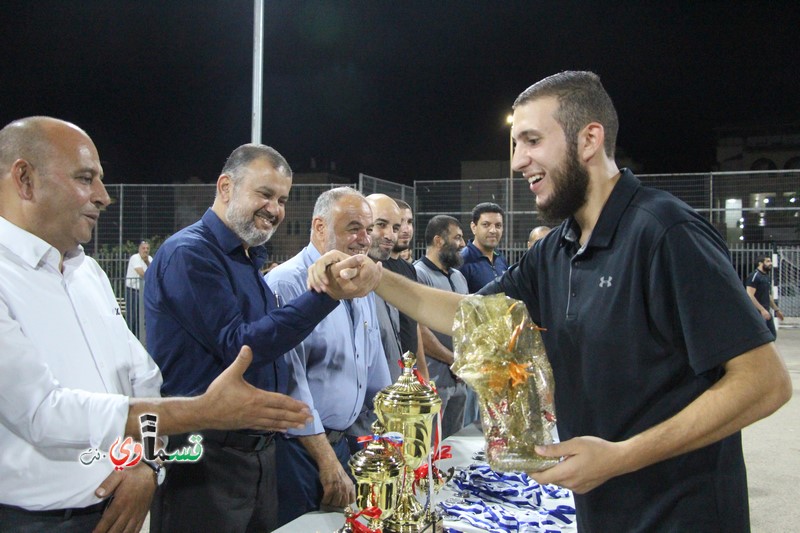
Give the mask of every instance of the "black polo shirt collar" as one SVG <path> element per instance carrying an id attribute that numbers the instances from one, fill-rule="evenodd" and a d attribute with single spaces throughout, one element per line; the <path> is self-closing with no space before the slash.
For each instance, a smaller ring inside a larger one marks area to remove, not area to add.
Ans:
<path id="1" fill-rule="evenodd" d="M 623 214 L 641 186 L 640 180 L 628 169 L 622 169 L 620 178 L 615 186 L 602 210 L 591 236 L 585 247 L 604 248 L 609 247 L 615 234 Z M 581 230 L 574 217 L 570 216 L 562 227 L 560 242 L 562 246 L 576 247 L 581 235 Z"/>
<path id="2" fill-rule="evenodd" d="M 427 256 L 423 256 L 420 260 L 427 266 L 431 269 L 440 272 L 444 275 L 449 279 L 451 274 L 451 270 L 445 271 L 440 268 L 430 260 Z"/>

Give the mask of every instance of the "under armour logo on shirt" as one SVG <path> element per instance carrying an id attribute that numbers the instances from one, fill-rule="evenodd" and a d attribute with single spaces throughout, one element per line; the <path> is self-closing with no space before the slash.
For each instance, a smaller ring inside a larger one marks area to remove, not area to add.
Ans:
<path id="1" fill-rule="evenodd" d="M 602 277 L 601 275 L 600 280 L 599 287 L 611 287 L 613 278 L 612 276 L 606 277 Z"/>

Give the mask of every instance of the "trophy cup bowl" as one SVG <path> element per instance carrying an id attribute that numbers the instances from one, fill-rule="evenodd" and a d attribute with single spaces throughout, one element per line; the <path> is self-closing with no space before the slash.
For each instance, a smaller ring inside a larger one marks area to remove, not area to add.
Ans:
<path id="1" fill-rule="evenodd" d="M 431 510 L 426 514 L 413 493 L 414 471 L 426 460 L 430 453 L 433 417 L 441 410 L 441 400 L 431 388 L 419 382 L 413 371 L 416 358 L 412 353 L 406 352 L 402 358 L 404 369 L 396 383 L 385 388 L 375 395 L 374 402 L 376 415 L 387 431 L 403 434 L 402 453 L 405 465 L 401 494 L 395 511 L 387 521 L 386 531 L 392 533 L 417 533 L 425 531 L 431 526 L 432 518 Z"/>
<path id="2" fill-rule="evenodd" d="M 392 516 L 397 505 L 400 486 L 399 482 L 401 473 L 404 467 L 402 456 L 394 446 L 381 437 L 385 428 L 377 421 L 372 425 L 373 437 L 367 447 L 355 453 L 350 459 L 348 464 L 356 481 L 356 504 L 361 509 L 379 509 L 381 513 L 377 516 L 368 516 L 368 527 L 375 531 L 383 529 L 383 521 Z"/>

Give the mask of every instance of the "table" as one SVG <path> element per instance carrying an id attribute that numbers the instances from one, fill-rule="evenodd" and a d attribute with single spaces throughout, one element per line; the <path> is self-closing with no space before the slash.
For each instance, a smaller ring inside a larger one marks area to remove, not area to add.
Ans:
<path id="1" fill-rule="evenodd" d="M 476 425 L 472 424 L 444 440 L 443 444 L 450 445 L 452 457 L 440 460 L 437 464 L 443 473 L 452 467 L 463 468 L 475 462 L 471 457 L 485 446 L 483 435 Z M 331 533 L 341 528 L 344 523 L 344 515 L 340 512 L 329 512 L 315 511 L 304 515 L 276 530 L 275 533 Z M 445 519 L 444 528 L 455 528 L 458 532 L 469 533 L 479 533 L 483 531 L 462 521 Z M 435 495 L 434 499 L 437 503 L 453 496 L 454 492 L 449 487 L 445 487 Z M 576 533 L 575 522 L 559 530 L 564 533 Z M 571 496 L 567 503 L 575 507 Z"/>

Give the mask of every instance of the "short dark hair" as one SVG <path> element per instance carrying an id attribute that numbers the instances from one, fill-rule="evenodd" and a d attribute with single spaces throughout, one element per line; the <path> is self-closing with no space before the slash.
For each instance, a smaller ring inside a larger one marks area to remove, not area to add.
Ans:
<path id="1" fill-rule="evenodd" d="M 428 223 L 425 232 L 425 242 L 427 246 L 433 245 L 434 238 L 438 236 L 445 238 L 448 236 L 449 228 L 454 225 L 460 228 L 460 222 L 454 217 L 446 215 L 435 215 Z"/>
<path id="2" fill-rule="evenodd" d="M 767 260 L 772 260 L 772 258 L 771 254 L 764 254 L 757 256 L 757 264 L 762 264 Z"/>
<path id="3" fill-rule="evenodd" d="M 291 178 L 293 174 L 291 168 L 286 160 L 278 151 L 271 147 L 265 145 L 248 143 L 240 146 L 233 151 L 227 159 L 221 173 L 230 176 L 234 184 L 240 179 L 239 171 L 243 167 L 258 159 L 266 159 L 275 170 L 287 177 Z"/>
<path id="4" fill-rule="evenodd" d="M 504 218 L 504 210 L 498 204 L 490 202 L 484 202 L 478 204 L 473 208 L 472 213 L 472 222 L 477 224 L 478 221 L 483 213 L 498 213 Z"/>
<path id="5" fill-rule="evenodd" d="M 397 199 L 395 198 L 394 200 L 395 202 L 401 210 L 403 210 L 407 209 L 413 211 L 411 207 L 408 203 L 401 199 Z"/>
<path id="6" fill-rule="evenodd" d="M 514 109 L 531 101 L 546 97 L 555 97 L 559 103 L 559 107 L 554 116 L 556 120 L 564 130 L 568 144 L 576 143 L 578 134 L 583 127 L 592 122 L 602 123 L 605 134 L 604 146 L 606 154 L 610 159 L 614 157 L 617 135 L 619 126 L 617 113 L 610 97 L 604 88 L 597 73 L 585 71 L 565 71 L 550 76 L 535 83 L 518 96 L 513 105 Z"/>

